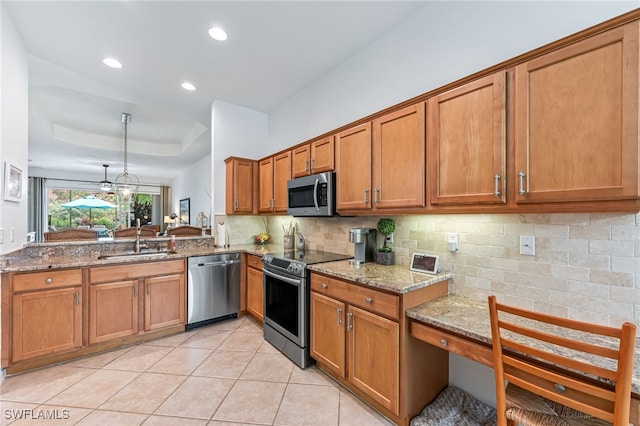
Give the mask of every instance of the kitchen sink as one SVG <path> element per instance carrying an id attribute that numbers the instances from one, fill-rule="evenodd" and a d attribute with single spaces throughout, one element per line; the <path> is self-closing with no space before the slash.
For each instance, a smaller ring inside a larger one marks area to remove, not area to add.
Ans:
<path id="1" fill-rule="evenodd" d="M 116 259 L 120 258 L 141 257 L 148 258 L 159 257 L 177 253 L 174 251 L 142 251 L 138 253 L 134 252 L 130 252 L 107 254 L 102 254 L 98 256 L 98 259 Z"/>

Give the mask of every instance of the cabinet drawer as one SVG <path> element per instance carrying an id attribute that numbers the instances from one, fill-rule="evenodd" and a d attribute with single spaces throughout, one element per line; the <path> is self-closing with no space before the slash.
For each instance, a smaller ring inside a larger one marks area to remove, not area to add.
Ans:
<path id="1" fill-rule="evenodd" d="M 398 296 L 382 292 L 369 288 L 315 274 L 311 274 L 311 289 L 317 292 L 343 301 L 347 303 L 393 319 L 399 319 L 399 300 Z"/>
<path id="2" fill-rule="evenodd" d="M 263 265 L 261 257 L 254 255 L 247 254 L 247 266 L 257 269 L 263 270 L 262 269 L 262 265 Z"/>
<path id="3" fill-rule="evenodd" d="M 411 321 L 410 328 L 411 336 L 420 340 L 480 363 L 486 366 L 493 367 L 493 359 L 492 348 L 478 343 L 472 342 L 466 339 L 423 324 L 415 321 Z"/>
<path id="4" fill-rule="evenodd" d="M 114 266 L 96 267 L 89 269 L 89 280 L 90 284 L 96 283 L 107 282 L 125 281 L 139 278 L 182 273 L 185 271 L 185 260 L 175 260 L 173 261 L 154 262 L 131 264 L 126 264 Z"/>
<path id="5" fill-rule="evenodd" d="M 82 285 L 83 279 L 82 269 L 71 269 L 67 270 L 50 271 L 13 275 L 13 291 L 16 292 L 36 290 L 57 288 L 69 286 Z"/>

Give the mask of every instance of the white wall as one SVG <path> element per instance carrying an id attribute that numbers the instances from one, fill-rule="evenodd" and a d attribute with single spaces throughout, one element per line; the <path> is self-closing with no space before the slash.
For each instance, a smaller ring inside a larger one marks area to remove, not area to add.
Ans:
<path id="1" fill-rule="evenodd" d="M 267 156 L 270 152 L 267 145 L 268 131 L 268 116 L 264 113 L 221 101 L 217 100 L 212 103 L 212 139 L 211 160 L 213 196 L 215 214 L 224 215 L 225 211 L 225 165 L 224 160 L 230 156 L 243 157 L 251 159 L 257 159 Z"/>
<path id="2" fill-rule="evenodd" d="M 274 152 L 307 140 L 370 114 L 441 86 L 638 7 L 639 1 L 606 2 L 602 1 L 528 2 L 515 1 L 511 2 L 455 1 L 430 3 L 422 10 L 292 97 L 269 114 L 269 152 Z"/>
<path id="3" fill-rule="evenodd" d="M 28 166 L 27 162 L 28 134 L 28 67 L 26 49 L 13 23 L 7 13 L 3 10 L 4 6 L 0 3 L 0 53 L 0 92 L 1 96 L 0 107 L 0 171 L 2 175 L 0 182 L 4 183 L 4 162 L 10 162 L 23 170 L 21 201 L 17 203 L 4 200 L 4 189 L 2 189 L 2 198 L 0 202 L 0 225 L 4 234 L 0 246 L 0 253 L 4 253 L 20 248 L 26 240 L 27 224 L 27 184 Z M 16 235 L 12 242 L 12 234 Z"/>
<path id="4" fill-rule="evenodd" d="M 172 211 L 179 214 L 179 201 L 186 198 L 190 198 L 190 225 L 196 226 L 197 222 L 197 216 L 199 212 L 204 212 L 210 220 L 211 216 L 211 200 L 210 196 L 211 190 L 211 155 L 207 155 L 197 162 L 193 164 L 191 168 L 181 174 L 173 180 L 171 185 L 172 191 L 171 199 Z"/>

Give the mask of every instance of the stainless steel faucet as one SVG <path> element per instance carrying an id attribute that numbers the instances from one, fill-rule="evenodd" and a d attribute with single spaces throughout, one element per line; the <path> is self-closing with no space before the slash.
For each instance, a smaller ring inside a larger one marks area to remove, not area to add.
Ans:
<path id="1" fill-rule="evenodd" d="M 136 220 L 136 239 L 134 245 L 134 253 L 140 253 L 140 247 L 141 249 L 140 241 L 141 229 L 140 220 L 138 217 Z"/>

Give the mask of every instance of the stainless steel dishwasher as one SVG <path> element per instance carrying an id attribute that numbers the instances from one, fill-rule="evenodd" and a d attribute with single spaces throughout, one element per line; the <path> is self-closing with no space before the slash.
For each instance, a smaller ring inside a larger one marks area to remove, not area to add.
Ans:
<path id="1" fill-rule="evenodd" d="M 240 308 L 240 284 L 241 266 L 240 253 L 229 253 L 188 258 L 187 304 L 188 309 L 187 322 L 187 329 L 206 324 L 221 319 L 237 315 Z"/>

